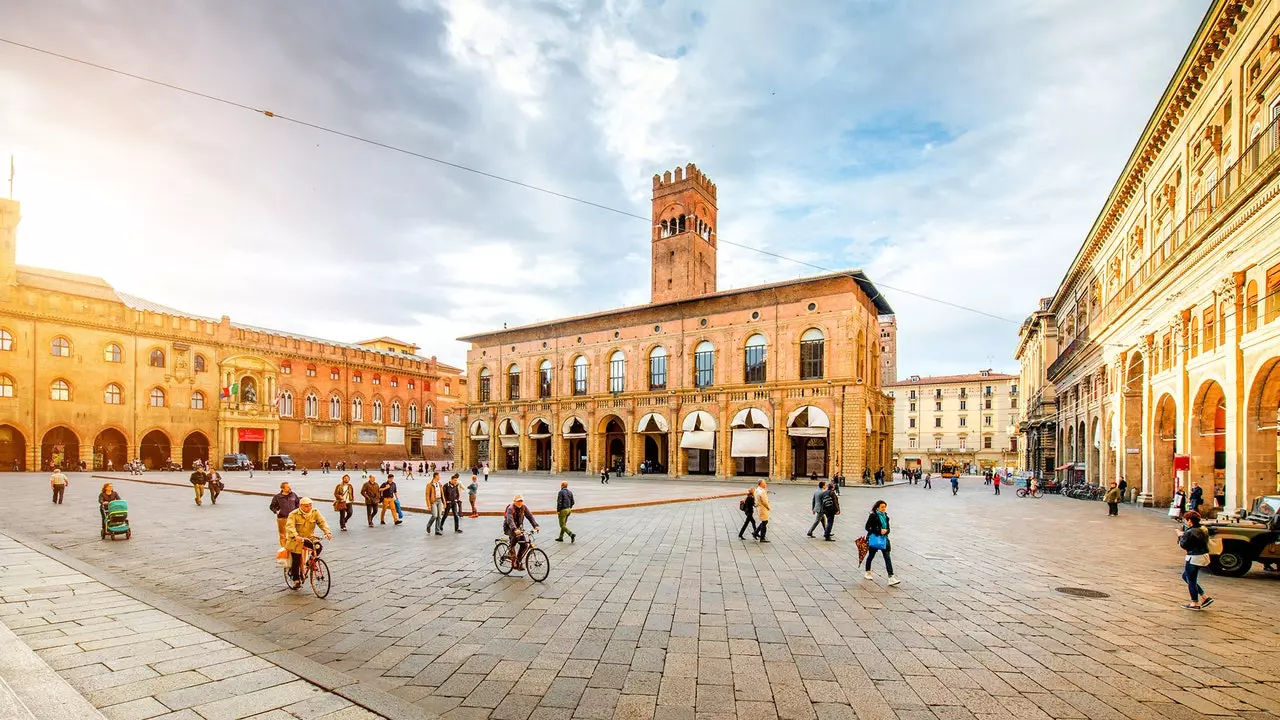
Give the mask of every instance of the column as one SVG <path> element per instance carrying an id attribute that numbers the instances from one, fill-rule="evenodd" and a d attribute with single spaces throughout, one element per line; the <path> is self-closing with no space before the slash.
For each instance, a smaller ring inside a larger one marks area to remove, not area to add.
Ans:
<path id="1" fill-rule="evenodd" d="M 1247 456 L 1244 439 L 1246 420 L 1248 390 L 1243 373 L 1243 357 L 1239 345 L 1243 333 L 1241 326 L 1244 311 L 1240 286 L 1244 280 L 1244 273 L 1236 273 L 1222 278 L 1219 299 L 1233 309 L 1229 317 L 1218 317 L 1226 332 L 1226 343 L 1221 352 L 1226 356 L 1223 389 L 1225 401 L 1225 442 L 1226 464 L 1223 482 L 1224 504 L 1223 513 L 1230 513 L 1243 506 L 1247 501 L 1245 493 L 1245 465 Z"/>
<path id="2" fill-rule="evenodd" d="M 1140 393 L 1141 411 L 1141 418 L 1138 430 L 1142 483 L 1142 496 L 1139 502 L 1148 507 L 1153 503 L 1155 491 L 1154 484 L 1151 429 L 1152 425 L 1152 395 L 1150 378 L 1153 370 L 1153 336 L 1143 338 L 1143 365 L 1142 384 Z M 1181 422 L 1175 422 L 1176 427 L 1181 428 Z M 1175 440 L 1175 453 L 1178 444 Z"/>

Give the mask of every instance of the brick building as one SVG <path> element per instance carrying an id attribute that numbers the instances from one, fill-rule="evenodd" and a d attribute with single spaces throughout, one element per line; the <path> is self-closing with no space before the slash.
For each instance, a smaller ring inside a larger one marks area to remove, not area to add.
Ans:
<path id="1" fill-rule="evenodd" d="M 880 363 L 881 371 L 881 386 L 887 386 L 897 381 L 897 332 L 896 317 L 891 315 L 881 319 L 880 326 L 881 359 Z"/>
<path id="2" fill-rule="evenodd" d="M 863 469 L 889 466 L 893 405 L 880 388 L 879 317 L 893 311 L 863 272 L 851 271 L 726 291 L 716 289 L 717 187 L 692 164 L 653 178 L 652 303 L 467 336 L 470 387 L 455 426 L 463 465 L 487 461 L 498 470 L 596 473 L 605 466 L 672 475 L 739 475 L 781 478 L 813 474 L 858 477 Z"/>
<path id="3" fill-rule="evenodd" d="M 180 312 L 118 291 L 100 278 L 15 265 L 19 203 L 0 199 L 0 469 L 47 467 L 51 463 L 98 468 L 139 457 L 152 468 L 174 460 L 188 467 L 194 459 L 219 460 L 224 453 L 242 452 L 259 462 L 276 453 L 290 454 L 300 465 L 316 466 L 321 460 L 445 459 L 451 456 L 450 413 L 464 391 L 460 370 L 418 354 L 417 346 L 385 337 L 351 345 Z"/>

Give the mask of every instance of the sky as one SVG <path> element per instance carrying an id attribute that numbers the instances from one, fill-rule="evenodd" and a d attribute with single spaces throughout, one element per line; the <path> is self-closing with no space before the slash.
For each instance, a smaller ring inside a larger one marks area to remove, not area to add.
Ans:
<path id="1" fill-rule="evenodd" d="M 893 305 L 899 326 L 898 375 L 953 374 L 985 368 L 1017 372 L 1012 354 L 1020 321 L 1058 286 L 1204 14 L 1205 2 L 1154 0 L 790 0 L 379 0 L 229 0 L 177 3 L 161 0 L 0 0 L 0 38 L 72 56 L 649 218 L 653 174 L 694 162 L 718 185 L 719 238 L 831 269 L 863 268 Z M 0 42 L 0 152 L 16 156 L 15 198 L 23 203 L 17 262 L 103 277 L 119 290 L 190 312 L 347 342 L 386 334 L 417 343 L 425 355 L 463 365 L 461 335 L 649 301 L 649 222 Z M 816 274 L 819 270 L 722 243 L 718 282 L 721 290 Z M 927 295 L 1003 317 L 1002 321 L 906 294 Z"/>

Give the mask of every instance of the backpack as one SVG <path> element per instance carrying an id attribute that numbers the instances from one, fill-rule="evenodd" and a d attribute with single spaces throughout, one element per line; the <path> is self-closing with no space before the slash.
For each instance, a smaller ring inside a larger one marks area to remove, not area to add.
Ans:
<path id="1" fill-rule="evenodd" d="M 509 535 L 514 531 L 509 521 L 509 517 L 506 511 L 504 511 L 503 532 L 504 534 Z M 505 510 L 511 510 L 513 506 L 509 504 Z"/>
<path id="2" fill-rule="evenodd" d="M 831 492 L 827 491 L 822 494 L 819 499 L 821 507 L 824 512 L 834 512 L 835 508 L 835 500 Z"/>

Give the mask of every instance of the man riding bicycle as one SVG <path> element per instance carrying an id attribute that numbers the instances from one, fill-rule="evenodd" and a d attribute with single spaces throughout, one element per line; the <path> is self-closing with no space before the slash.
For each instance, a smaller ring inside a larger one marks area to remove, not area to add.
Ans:
<path id="1" fill-rule="evenodd" d="M 535 531 L 541 528 L 525 504 L 522 495 L 515 495 L 512 504 L 507 506 L 504 515 L 504 522 L 503 529 L 508 538 L 509 556 L 515 570 L 523 570 L 523 560 L 528 549 L 529 541 L 523 529 L 523 523 L 525 519 L 529 521 Z"/>
<path id="2" fill-rule="evenodd" d="M 332 534 L 320 511 L 314 509 L 311 498 L 304 497 L 299 502 L 299 506 L 289 514 L 285 524 L 286 536 L 285 549 L 289 551 L 291 559 L 290 576 L 296 587 L 301 587 L 301 566 L 303 549 L 314 549 L 312 536 L 317 526 L 323 531 L 326 539 L 332 539 Z"/>

